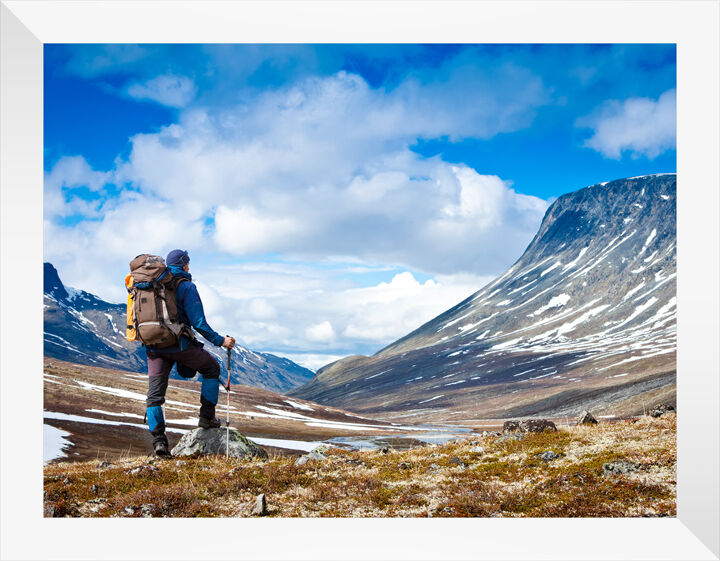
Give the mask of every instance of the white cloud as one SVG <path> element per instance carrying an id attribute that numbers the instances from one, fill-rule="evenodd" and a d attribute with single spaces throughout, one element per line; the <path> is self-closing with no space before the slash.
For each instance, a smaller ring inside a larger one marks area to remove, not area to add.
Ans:
<path id="1" fill-rule="evenodd" d="M 66 156 L 59 159 L 50 171 L 45 173 L 44 180 L 44 210 L 45 216 L 65 217 L 79 214 L 88 217 L 97 217 L 100 198 L 84 198 L 76 192 L 81 188 L 85 188 L 90 192 L 99 193 L 110 179 L 111 174 L 93 170 L 84 158 L 80 156 Z"/>
<path id="2" fill-rule="evenodd" d="M 542 88 L 528 76 L 530 94 L 521 89 L 503 105 L 494 91 L 466 90 L 467 103 L 446 107 L 448 93 L 438 84 L 427 85 L 429 92 L 410 81 L 389 92 L 372 89 L 358 76 L 342 72 L 326 78 L 310 78 L 292 87 L 266 92 L 249 104 L 215 109 L 190 109 L 182 113 L 180 121 L 154 134 L 135 135 L 130 158 L 118 167 L 117 179 L 137 185 L 144 193 L 190 208 L 215 220 L 206 237 L 216 249 L 240 256 L 257 255 L 269 252 L 325 260 L 334 256 L 354 256 L 365 261 L 399 265 L 432 273 L 498 273 L 508 265 L 508 256 L 519 255 L 536 231 L 547 204 L 540 199 L 516 193 L 499 177 L 483 175 L 463 165 L 452 166 L 437 158 L 425 159 L 408 149 L 419 137 L 444 134 L 488 136 L 520 125 L 542 99 Z M 520 70 L 513 68 L 494 70 L 498 81 L 516 79 Z M 443 87 L 448 90 L 459 87 L 463 77 L 450 76 Z M 487 105 L 507 114 L 502 118 L 486 113 Z M 472 76 L 469 85 L 480 84 L 484 76 Z"/>
<path id="3" fill-rule="evenodd" d="M 656 100 L 645 98 L 630 98 L 624 101 L 611 100 L 605 104 L 596 112 L 577 121 L 578 126 L 593 129 L 593 135 L 585 141 L 585 146 L 592 148 L 609 158 L 620 159 L 623 152 L 628 152 L 634 157 L 644 156 L 653 159 L 666 150 L 673 149 L 676 143 L 676 90 L 672 89 L 665 92 Z"/>
<path id="4" fill-rule="evenodd" d="M 164 74 L 151 79 L 145 82 L 131 84 L 127 89 L 127 93 L 132 97 L 138 99 L 148 99 L 167 106 L 179 108 L 185 106 L 193 100 L 197 92 L 197 88 L 192 79 L 185 76 L 179 76 L 172 74 Z"/>
<path id="5" fill-rule="evenodd" d="M 130 156 L 107 174 L 117 186 L 130 185 L 105 205 L 95 220 L 62 227 L 53 212 L 46 212 L 45 257 L 57 265 L 63 281 L 120 303 L 125 296 L 122 282 L 130 259 L 142 252 L 161 254 L 178 247 L 191 251 L 191 272 L 198 279 L 210 324 L 253 348 L 330 356 L 350 352 L 374 352 L 470 295 L 517 258 L 535 234 L 548 202 L 515 192 L 506 181 L 459 164 L 451 165 L 437 157 L 425 159 L 409 149 L 419 138 L 441 135 L 486 137 L 524 125 L 544 98 L 543 86 L 528 73 L 513 67 L 492 71 L 506 86 L 521 76 L 528 87 L 494 89 L 482 86 L 488 77 L 476 69 L 463 76 L 449 72 L 442 83 L 405 82 L 392 91 L 373 89 L 359 77 L 345 72 L 325 78 L 310 78 L 292 87 L 268 91 L 240 106 L 182 110 L 179 121 L 155 133 L 133 136 Z M 253 257 L 256 261 L 228 268 L 216 265 Z M 281 257 L 283 263 L 257 262 L 268 254 Z M 417 281 L 417 273 L 429 274 L 434 280 Z M 377 277 L 389 269 L 401 275 Z M 316 265 L 288 265 L 293 260 Z M 62 184 L 55 178 L 47 186 Z"/>
<path id="6" fill-rule="evenodd" d="M 260 264 L 247 264 L 202 272 L 202 280 L 223 296 L 225 304 L 215 317 L 208 313 L 208 319 L 232 327 L 232 334 L 244 343 L 258 348 L 297 354 L 308 353 L 343 356 L 341 351 L 350 354 L 362 349 L 366 352 L 374 352 L 453 306 L 489 282 L 493 277 L 478 277 L 473 275 L 445 276 L 420 282 L 408 271 L 395 274 L 390 280 L 364 287 L 350 286 L 345 282 L 336 282 L 333 277 L 343 269 L 327 270 L 305 265 L 278 264 L 270 267 Z M 253 311 L 259 299 L 272 302 L 273 314 L 269 317 L 258 317 Z"/>
<path id="7" fill-rule="evenodd" d="M 202 221 L 189 213 L 183 214 L 166 202 L 131 196 L 122 199 L 111 208 L 101 213 L 102 220 L 81 222 L 73 226 L 62 226 L 47 218 L 44 223 L 44 254 L 46 259 L 58 267 L 63 282 L 94 293 L 110 301 L 122 302 L 126 295 L 123 282 L 130 260 L 140 253 L 152 253 L 164 256 L 172 249 L 182 247 L 191 250 L 202 247 Z"/>
<path id="8" fill-rule="evenodd" d="M 273 352 L 277 356 L 287 358 L 300 365 L 311 370 L 315 371 L 322 367 L 345 357 L 346 355 L 325 354 L 317 353 L 295 353 Z"/>
<path id="9" fill-rule="evenodd" d="M 285 247 L 304 229 L 291 217 L 266 215 L 262 215 L 255 209 L 245 206 L 234 209 L 221 205 L 217 210 L 215 216 L 216 229 L 214 238 L 217 245 L 220 249 L 236 254 L 257 253 L 276 250 L 281 247 Z"/>
<path id="10" fill-rule="evenodd" d="M 314 324 L 310 326 L 305 330 L 305 334 L 308 341 L 322 343 L 333 341 L 337 335 L 330 322 L 326 320 L 320 323 Z"/>

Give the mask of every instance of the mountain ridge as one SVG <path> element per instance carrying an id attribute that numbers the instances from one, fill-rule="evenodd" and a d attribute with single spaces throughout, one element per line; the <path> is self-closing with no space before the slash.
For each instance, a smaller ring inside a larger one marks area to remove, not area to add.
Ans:
<path id="1" fill-rule="evenodd" d="M 138 343 L 128 341 L 125 336 L 126 304 L 109 303 L 86 291 L 65 287 L 56 268 L 48 261 L 44 265 L 44 352 L 45 356 L 76 363 L 146 373 L 147 365 L 144 348 Z M 256 352 L 237 344 L 232 352 L 231 369 L 231 383 L 243 384 L 282 393 L 309 380 L 315 373 L 287 359 L 268 353 Z M 211 344 L 198 334 L 198 339 L 205 342 L 205 347 L 223 366 L 221 377 L 226 377 L 226 351 Z M 173 368 L 171 378 L 182 379 Z"/>
<path id="2" fill-rule="evenodd" d="M 434 419 L 440 412 L 487 416 L 562 412 L 560 393 L 570 391 L 577 406 L 590 405 L 612 410 L 612 402 L 626 401 L 623 411 L 632 409 L 628 401 L 633 395 L 651 391 L 674 395 L 676 238 L 675 225 L 676 174 L 659 174 L 603 182 L 561 196 L 548 208 L 537 233 L 523 254 L 505 273 L 453 307 L 369 357 L 348 357 L 322 367 L 310 382 L 290 392 L 294 395 L 359 411 L 403 415 L 403 411 Z M 613 398 L 613 387 L 629 386 Z M 625 379 L 609 380 L 599 372 Z M 580 387 L 588 399 L 576 398 Z M 611 357 L 618 357 L 619 365 L 610 364 Z M 575 389 L 564 387 L 581 382 Z M 626 365 L 621 373 L 614 367 Z"/>

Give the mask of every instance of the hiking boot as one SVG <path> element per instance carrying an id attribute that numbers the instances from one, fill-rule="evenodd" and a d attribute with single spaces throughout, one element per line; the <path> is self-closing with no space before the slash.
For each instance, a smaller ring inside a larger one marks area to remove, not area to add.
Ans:
<path id="1" fill-rule="evenodd" d="M 171 455 L 167 441 L 159 441 L 154 443 L 153 448 L 154 446 L 154 451 L 156 456 L 164 458 L 168 458 L 172 456 Z"/>
<path id="2" fill-rule="evenodd" d="M 223 425 L 219 418 L 212 418 L 212 419 L 204 417 L 200 417 L 199 420 L 198 426 L 205 429 L 214 428 L 219 428 Z"/>

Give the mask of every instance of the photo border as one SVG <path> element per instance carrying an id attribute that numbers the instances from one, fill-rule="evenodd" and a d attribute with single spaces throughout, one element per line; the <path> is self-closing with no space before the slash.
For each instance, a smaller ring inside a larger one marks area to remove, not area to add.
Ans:
<path id="1" fill-rule="evenodd" d="M 718 394 L 720 375 L 718 314 L 720 234 L 718 94 L 720 5 L 716 2 L 404 2 L 400 1 L 370 2 L 236 2 L 2 1 L 1 150 L 1 252 L 0 397 L 2 405 L 0 537 L 3 559 L 135 559 L 142 558 L 203 559 L 264 558 L 287 559 L 479 559 L 718 559 L 720 537 Z M 85 520 L 44 519 L 42 509 L 42 323 L 41 290 L 43 247 L 43 43 L 109 43 L 441 43 L 676 43 L 678 58 L 678 268 L 684 271 L 678 277 L 678 519 L 455 519 L 451 520 L 353 519 Z M 30 301 L 38 303 L 30 315 L 25 308 Z"/>

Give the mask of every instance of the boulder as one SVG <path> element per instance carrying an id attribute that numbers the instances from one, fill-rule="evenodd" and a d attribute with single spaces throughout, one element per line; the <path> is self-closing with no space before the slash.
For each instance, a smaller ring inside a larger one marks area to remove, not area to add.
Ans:
<path id="1" fill-rule="evenodd" d="M 309 460 L 324 461 L 328 459 L 325 453 L 328 449 L 325 445 L 321 445 L 316 447 L 311 451 L 308 454 L 304 455 L 297 459 L 294 465 L 299 466 L 303 465 L 309 461 Z"/>
<path id="2" fill-rule="evenodd" d="M 548 462 L 556 459 L 560 457 L 560 455 L 552 451 L 546 451 L 538 455 L 543 460 Z"/>
<path id="3" fill-rule="evenodd" d="M 675 411 L 675 407 L 673 405 L 665 404 L 656 406 L 651 410 L 649 414 L 655 418 L 659 417 L 666 413 Z"/>
<path id="4" fill-rule="evenodd" d="M 513 420 L 504 422 L 503 427 L 503 433 L 520 432 L 525 432 L 521 426 L 521 422 Z"/>
<path id="5" fill-rule="evenodd" d="M 558 431 L 553 421 L 545 419 L 526 419 L 528 420 L 516 421 L 514 420 L 505 422 L 503 426 L 503 432 L 506 433 L 543 432 L 547 430 L 552 431 Z"/>
<path id="6" fill-rule="evenodd" d="M 610 476 L 618 475 L 622 475 L 636 471 L 639 467 L 639 465 L 635 463 L 624 460 L 617 460 L 619 461 L 610 462 L 603 464 L 603 475 Z"/>
<path id="7" fill-rule="evenodd" d="M 197 457 L 201 455 L 225 455 L 227 450 L 226 428 L 196 428 L 183 436 L 170 453 L 175 457 Z M 267 458 L 265 451 L 238 431 L 231 428 L 229 435 L 229 456 L 236 458 L 256 457 L 261 458 Z"/>
<path id="8" fill-rule="evenodd" d="M 583 424 L 597 424 L 598 422 L 592 414 L 588 410 L 584 410 L 580 415 L 577 422 L 578 425 Z"/>
<path id="9" fill-rule="evenodd" d="M 528 432 L 534 432 L 536 433 L 548 431 L 557 431 L 556 425 L 552 421 L 545 419 L 530 419 L 521 422 L 521 426 Z"/>
<path id="10" fill-rule="evenodd" d="M 254 516 L 264 516 L 268 514 L 265 494 L 258 495 L 252 508 L 251 513 Z"/>

